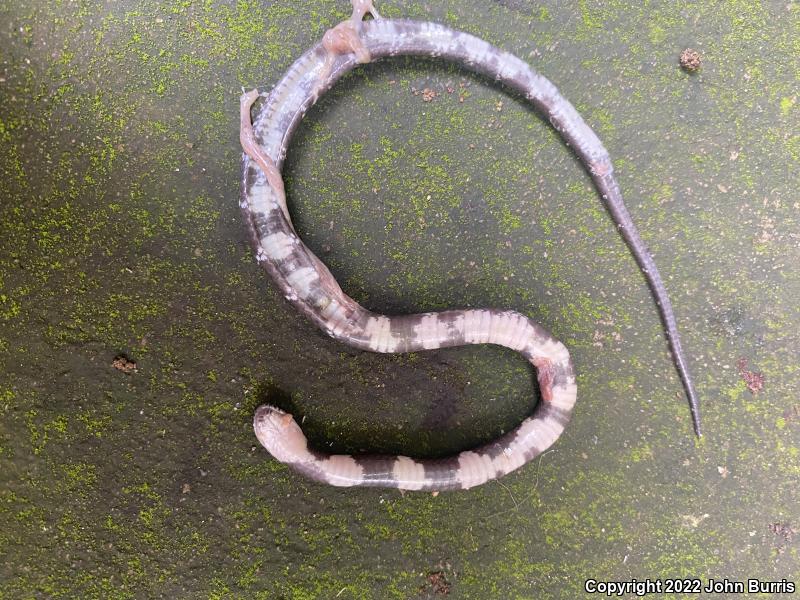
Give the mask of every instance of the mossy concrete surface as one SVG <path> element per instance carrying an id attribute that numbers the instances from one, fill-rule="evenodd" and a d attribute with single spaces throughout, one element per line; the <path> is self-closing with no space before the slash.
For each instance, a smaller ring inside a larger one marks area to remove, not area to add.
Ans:
<path id="1" fill-rule="evenodd" d="M 415 598 L 579 598 L 586 578 L 621 581 L 681 577 L 800 581 L 800 85 L 800 5 L 794 1 L 577 2 L 463 1 L 379 3 L 383 16 L 437 21 L 475 34 L 524 58 L 556 84 L 598 132 L 612 155 L 627 203 L 667 282 L 702 403 L 705 437 L 697 441 L 650 293 L 579 163 L 545 122 L 514 95 L 447 63 L 415 59 L 381 61 L 348 75 L 306 118 L 283 171 L 297 228 L 351 295 L 373 310 L 394 313 L 471 306 L 511 307 L 535 318 L 570 346 L 579 376 L 579 399 L 573 422 L 551 451 L 515 474 L 468 492 L 429 494 L 334 489 L 306 481 L 273 460 L 258 446 L 250 426 L 254 408 L 266 400 L 292 410 L 320 449 L 440 456 L 472 446 L 516 425 L 533 405 L 533 375 L 520 357 L 492 346 L 393 356 L 362 354 L 327 338 L 288 306 L 253 260 L 239 215 L 238 99 L 242 86 L 269 89 L 296 57 L 350 11 L 345 0 L 272 1 L 0 1 L 0 598 L 135 598 L 402 599 Z M 687 46 L 700 51 L 704 64 L 695 75 L 680 70 L 677 57 Z"/>

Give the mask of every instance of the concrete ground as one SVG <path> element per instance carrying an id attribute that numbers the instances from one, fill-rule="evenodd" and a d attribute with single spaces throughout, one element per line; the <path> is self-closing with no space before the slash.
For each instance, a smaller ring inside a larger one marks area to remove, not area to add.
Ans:
<path id="1" fill-rule="evenodd" d="M 667 282 L 702 403 L 705 436 L 697 441 L 650 292 L 579 163 L 545 122 L 513 95 L 450 64 L 421 59 L 382 60 L 347 77 L 306 117 L 285 167 L 290 206 L 300 232 L 350 294 L 372 310 L 393 313 L 471 306 L 512 308 L 534 317 L 570 347 L 579 375 L 579 404 L 565 435 L 542 458 L 501 480 L 467 492 L 432 494 L 334 489 L 303 480 L 257 447 L 250 423 L 255 406 L 269 400 L 305 417 L 305 431 L 321 449 L 439 456 L 470 447 L 514 426 L 532 409 L 533 376 L 521 357 L 497 347 L 476 347 L 387 357 L 354 351 L 326 337 L 287 305 L 251 256 L 239 213 L 238 97 L 242 86 L 268 88 L 303 51 L 349 12 L 347 1 L 3 0 L 0 14 L 0 598 L 121 598 L 414 599 L 581 598 L 585 582 L 675 578 L 800 582 L 800 101 L 800 5 L 795 1 L 502 1 L 380 2 L 382 15 L 437 21 L 475 34 L 524 58 L 555 83 L 600 135 L 613 158 L 627 203 Z M 680 70 L 677 58 L 686 46 L 700 51 L 704 63 L 695 75 Z"/>

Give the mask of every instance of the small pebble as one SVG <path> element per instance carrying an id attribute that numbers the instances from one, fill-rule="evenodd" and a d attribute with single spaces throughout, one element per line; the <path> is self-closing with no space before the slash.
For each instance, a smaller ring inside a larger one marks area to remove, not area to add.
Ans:
<path id="1" fill-rule="evenodd" d="M 687 47 L 681 54 L 679 60 L 680 66 L 685 70 L 689 72 L 695 72 L 701 67 L 701 55 L 695 50 Z"/>

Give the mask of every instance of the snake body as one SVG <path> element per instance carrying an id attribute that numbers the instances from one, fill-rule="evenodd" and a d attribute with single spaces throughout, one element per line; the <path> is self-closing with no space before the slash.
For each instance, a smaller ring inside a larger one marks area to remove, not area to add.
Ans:
<path id="1" fill-rule="evenodd" d="M 518 351 L 535 367 L 541 398 L 531 415 L 515 429 L 482 446 L 442 459 L 417 459 L 401 456 L 357 456 L 324 454 L 311 449 L 303 432 L 290 414 L 268 404 L 258 408 L 254 418 L 255 434 L 263 446 L 278 460 L 313 479 L 330 485 L 389 487 L 411 490 L 439 490 L 466 489 L 500 477 L 534 459 L 558 439 L 571 415 L 576 399 L 575 375 L 567 348 L 545 330 L 523 314 L 508 310 L 474 309 L 391 316 L 370 312 L 344 293 L 328 269 L 297 236 L 289 215 L 280 171 L 292 135 L 308 108 L 344 74 L 361 63 L 389 56 L 414 55 L 446 58 L 488 76 L 518 92 L 546 116 L 589 171 L 607 207 L 647 279 L 664 322 L 675 363 L 689 397 L 697 433 L 699 428 L 696 398 L 681 347 L 673 312 L 663 282 L 623 203 L 609 155 L 593 131 L 550 81 L 533 71 L 527 63 L 471 35 L 435 23 L 381 19 L 368 0 L 353 0 L 354 16 L 330 30 L 320 42 L 298 58 L 266 98 L 253 124 L 249 113 L 259 95 L 256 90 L 243 94 L 241 101 L 241 140 L 244 151 L 240 204 L 256 256 L 287 299 L 299 311 L 334 338 L 356 348 L 382 353 L 410 352 L 470 344 L 497 344 Z M 367 11 L 373 13 L 374 20 L 361 21 Z"/>

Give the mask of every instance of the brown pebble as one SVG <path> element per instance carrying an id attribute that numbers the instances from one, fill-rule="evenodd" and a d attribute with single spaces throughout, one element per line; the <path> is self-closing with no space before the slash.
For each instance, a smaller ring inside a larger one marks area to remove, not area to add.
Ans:
<path id="1" fill-rule="evenodd" d="M 129 374 L 137 372 L 137 366 L 135 362 L 124 355 L 117 355 L 113 360 L 111 364 L 116 369 L 124 373 Z"/>
<path id="2" fill-rule="evenodd" d="M 430 102 L 434 100 L 439 94 L 434 90 L 426 87 L 422 93 L 423 97 L 423 101 Z"/>
<path id="3" fill-rule="evenodd" d="M 701 67 L 701 57 L 700 53 L 693 49 L 687 47 L 681 54 L 679 60 L 680 66 L 685 70 L 689 72 L 695 72 Z"/>

